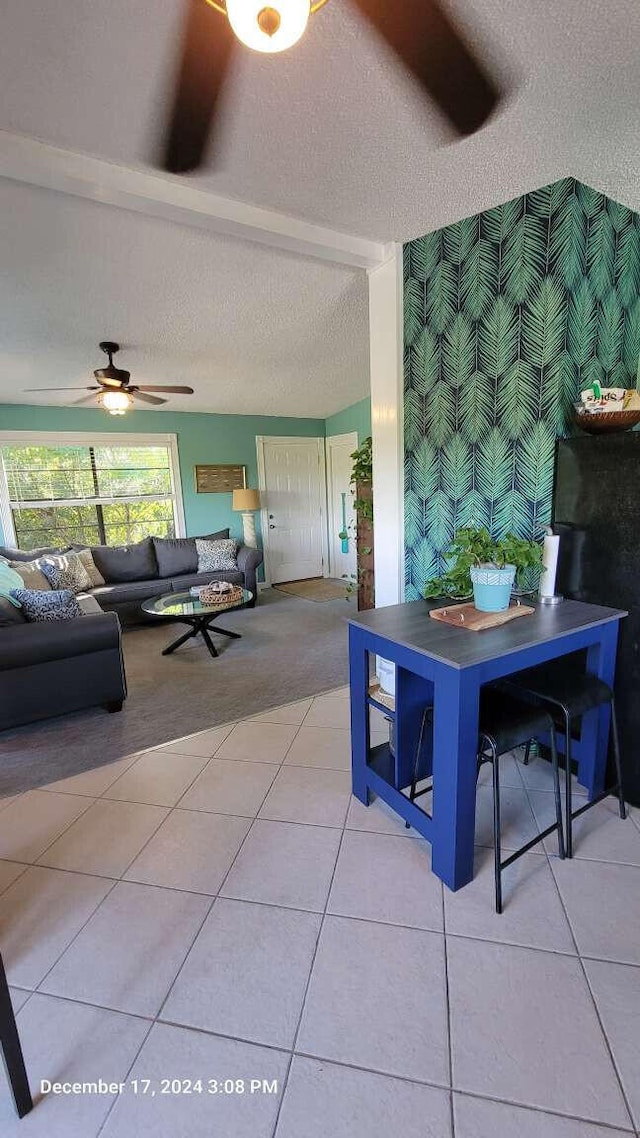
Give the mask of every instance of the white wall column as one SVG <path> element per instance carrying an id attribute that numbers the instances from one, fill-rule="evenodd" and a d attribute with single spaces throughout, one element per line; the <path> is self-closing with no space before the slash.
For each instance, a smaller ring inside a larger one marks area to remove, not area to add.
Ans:
<path id="1" fill-rule="evenodd" d="M 375 590 L 376 608 L 401 603 L 404 597 L 404 484 L 403 403 L 403 291 L 402 246 L 394 243 L 392 257 L 382 265 L 369 271 L 370 369 L 372 415 Z"/>

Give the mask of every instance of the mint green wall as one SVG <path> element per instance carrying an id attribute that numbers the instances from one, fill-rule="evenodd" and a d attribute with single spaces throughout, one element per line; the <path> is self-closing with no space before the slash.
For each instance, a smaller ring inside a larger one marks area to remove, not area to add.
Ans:
<path id="1" fill-rule="evenodd" d="M 187 534 L 209 533 L 229 525 L 233 536 L 242 536 L 241 517 L 231 511 L 231 494 L 196 494 L 194 488 L 194 464 L 219 463 L 241 463 L 247 466 L 247 485 L 257 487 L 256 435 L 323 437 L 325 433 L 325 421 L 320 419 L 256 416 L 238 416 L 195 413 L 135 411 L 121 419 L 115 418 L 98 409 L 38 407 L 23 405 L 0 405 L 0 430 L 148 433 L 171 433 L 177 435 Z"/>
<path id="2" fill-rule="evenodd" d="M 328 437 L 357 431 L 359 445 L 371 434 L 371 402 L 369 397 L 356 403 L 325 420 L 326 436 Z"/>

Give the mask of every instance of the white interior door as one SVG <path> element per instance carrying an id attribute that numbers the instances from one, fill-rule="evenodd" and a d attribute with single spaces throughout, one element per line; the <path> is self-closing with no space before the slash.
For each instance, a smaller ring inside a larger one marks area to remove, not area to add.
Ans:
<path id="1" fill-rule="evenodd" d="M 329 536 L 329 573 L 332 578 L 350 578 L 356 574 L 356 538 L 353 488 L 350 484 L 351 473 L 353 462 L 351 456 L 358 446 L 357 432 L 326 438 L 327 489 Z M 346 532 L 345 549 L 340 534 Z"/>
<path id="2" fill-rule="evenodd" d="M 262 512 L 263 541 L 269 579 L 272 584 L 324 575 L 324 539 L 326 490 L 325 479 L 324 440 L 313 438 L 279 438 L 263 436 L 257 439 Z"/>

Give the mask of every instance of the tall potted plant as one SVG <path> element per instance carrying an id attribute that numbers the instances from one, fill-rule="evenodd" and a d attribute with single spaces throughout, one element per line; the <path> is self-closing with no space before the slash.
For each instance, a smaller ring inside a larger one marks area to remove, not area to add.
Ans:
<path id="1" fill-rule="evenodd" d="M 444 597 L 463 600 L 473 595 L 476 610 L 488 612 L 499 612 L 508 608 L 514 583 L 523 586 L 526 572 L 542 568 L 542 545 L 536 541 L 523 539 L 512 534 L 495 541 L 485 527 L 466 527 L 457 531 L 452 545 L 446 554 L 447 568 L 443 575 L 428 582 L 424 590 L 425 599 Z"/>
<path id="2" fill-rule="evenodd" d="M 347 596 L 357 590 L 358 611 L 374 608 L 373 513 L 372 470 L 372 439 L 368 436 L 350 456 L 353 461 L 350 483 L 353 487 L 354 499 L 353 503 L 356 520 L 357 573 L 354 581 L 350 581 L 347 587 Z"/>

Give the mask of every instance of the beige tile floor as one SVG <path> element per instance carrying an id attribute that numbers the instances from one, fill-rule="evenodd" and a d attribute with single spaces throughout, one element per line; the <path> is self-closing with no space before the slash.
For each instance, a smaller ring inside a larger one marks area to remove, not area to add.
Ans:
<path id="1" fill-rule="evenodd" d="M 484 770 L 478 792 L 476 877 L 471 885 L 453 895 L 430 873 L 430 847 L 378 801 L 367 809 L 350 796 L 348 693 L 345 688 L 180 740 L 0 803 L 0 938 L 37 1107 L 18 1124 L 4 1077 L 0 1074 L 0 1132 L 4 1138 L 145 1138 L 390 1138 L 621 1138 L 640 1127 L 640 813 L 621 823 L 610 800 L 577 823 L 574 862 L 559 863 L 550 840 L 506 871 L 504 916 L 493 914 L 490 790 Z M 546 823 L 553 808 L 547 765 L 535 759 L 526 769 L 517 754 L 502 759 L 504 848 L 512 848 Z M 123 1083 L 122 1092 L 40 1096 L 39 1080 Z M 373 722 L 374 738 L 385 737 L 385 723 Z"/>

